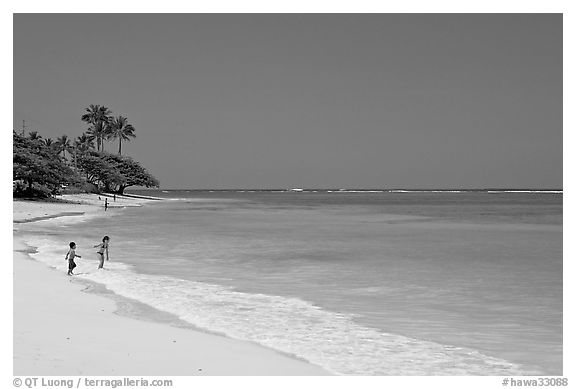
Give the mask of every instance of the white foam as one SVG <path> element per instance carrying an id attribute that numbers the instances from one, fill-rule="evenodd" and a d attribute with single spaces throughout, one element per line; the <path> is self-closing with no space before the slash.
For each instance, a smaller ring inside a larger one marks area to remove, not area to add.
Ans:
<path id="1" fill-rule="evenodd" d="M 330 193 L 385 193 L 389 191 L 379 190 L 350 190 L 340 189 L 342 190 L 330 191 L 330 190 L 326 192 Z"/>
<path id="2" fill-rule="evenodd" d="M 470 191 L 456 190 L 391 190 L 388 192 L 393 193 L 465 193 Z"/>
<path id="3" fill-rule="evenodd" d="M 553 194 L 563 194 L 563 190 L 494 190 L 492 191 L 487 191 L 487 193 L 534 193 Z"/>
<path id="4" fill-rule="evenodd" d="M 337 374 L 370 375 L 514 375 L 527 374 L 519 366 L 504 360 L 484 355 L 476 351 L 387 333 L 357 324 L 353 315 L 327 311 L 306 301 L 296 298 L 238 292 L 230 287 L 157 275 L 139 274 L 129 265 L 117 262 L 106 262 L 107 270 L 96 270 L 98 261 L 84 257 L 78 260 L 77 277 L 101 283 L 117 294 L 140 301 L 157 309 L 172 313 L 197 327 L 238 339 L 254 342 L 307 360 Z M 64 259 L 66 249 L 47 238 L 32 243 L 39 248 L 35 258 L 64 273 L 68 264 Z"/>

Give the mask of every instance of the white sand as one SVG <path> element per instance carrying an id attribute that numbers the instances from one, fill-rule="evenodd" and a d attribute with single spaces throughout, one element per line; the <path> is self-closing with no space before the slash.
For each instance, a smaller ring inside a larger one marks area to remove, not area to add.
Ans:
<path id="1" fill-rule="evenodd" d="M 329 374 L 319 367 L 281 354 L 258 345 L 187 329 L 176 328 L 165 324 L 140 321 L 115 314 L 115 302 L 103 296 L 81 292 L 87 286 L 81 281 L 49 268 L 19 251 L 26 248 L 25 242 L 15 234 L 14 241 L 14 375 L 302 375 L 324 375 Z M 102 212 L 97 195 L 70 196 L 69 199 L 81 200 L 84 204 L 66 204 L 14 201 L 14 221 L 28 220 L 71 212 Z M 116 205 L 140 205 L 149 200 L 117 198 Z"/>
<path id="2" fill-rule="evenodd" d="M 149 199 L 140 199 L 121 196 L 116 196 L 116 201 L 111 197 L 95 195 L 96 194 L 79 194 L 75 195 L 68 195 L 58 196 L 58 199 L 70 202 L 71 203 L 32 201 L 13 201 L 13 221 L 18 222 L 34 220 L 38 218 L 43 218 L 74 213 L 95 214 L 105 212 L 104 207 L 105 199 L 108 199 L 108 208 L 114 208 L 132 206 L 141 206 L 151 201 L 156 201 Z"/>

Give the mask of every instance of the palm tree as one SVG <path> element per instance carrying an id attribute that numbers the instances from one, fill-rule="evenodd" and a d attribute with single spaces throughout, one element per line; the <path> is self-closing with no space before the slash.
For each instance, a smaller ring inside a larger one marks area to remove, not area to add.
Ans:
<path id="1" fill-rule="evenodd" d="M 72 148 L 70 140 L 67 135 L 63 135 L 57 139 L 55 143 L 57 147 L 57 152 L 58 154 L 62 153 L 64 158 L 66 158 L 66 151 L 68 151 Z"/>
<path id="2" fill-rule="evenodd" d="M 78 137 L 75 141 L 75 145 L 79 151 L 83 151 L 81 152 L 87 151 L 91 149 L 94 149 L 94 136 L 84 133 L 82 135 Z"/>
<path id="3" fill-rule="evenodd" d="M 111 119 L 112 111 L 105 106 L 95 105 L 90 104 L 88 108 L 86 108 L 86 113 L 82 115 L 81 120 L 91 125 L 89 130 L 91 134 L 95 136 L 98 151 L 100 151 L 100 147 L 103 146 L 103 142 L 106 138 L 106 128 Z"/>
<path id="4" fill-rule="evenodd" d="M 30 140 L 38 140 L 42 139 L 42 136 L 39 135 L 37 131 L 33 131 L 29 133 L 28 136 Z"/>
<path id="5" fill-rule="evenodd" d="M 103 135 L 102 140 L 102 151 L 104 151 L 104 141 L 108 141 L 112 139 L 113 128 L 113 124 L 114 118 L 110 117 L 108 122 L 104 123 Z"/>
<path id="6" fill-rule="evenodd" d="M 122 141 L 130 141 L 130 138 L 135 138 L 136 136 L 134 133 L 135 129 L 132 125 L 127 122 L 127 117 L 119 116 L 111 121 L 111 129 L 110 138 L 119 140 L 119 145 L 118 154 L 121 155 L 122 147 Z"/>
<path id="7" fill-rule="evenodd" d="M 87 133 L 89 135 L 96 140 L 97 150 L 100 151 L 100 150 L 104 151 L 104 141 L 107 137 L 108 132 L 107 125 L 103 122 L 97 122 L 88 128 Z"/>
<path id="8" fill-rule="evenodd" d="M 45 146 L 50 150 L 54 152 L 56 152 L 57 145 L 55 141 L 51 138 L 44 138 L 43 141 Z"/>

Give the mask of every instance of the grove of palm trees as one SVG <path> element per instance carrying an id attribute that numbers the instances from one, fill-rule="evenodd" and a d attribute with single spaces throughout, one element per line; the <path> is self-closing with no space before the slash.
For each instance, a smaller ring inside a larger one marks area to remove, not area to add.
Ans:
<path id="1" fill-rule="evenodd" d="M 112 112 L 108 107 L 101 105 L 89 105 L 81 117 L 82 122 L 88 125 L 88 129 L 75 139 L 63 135 L 54 140 L 50 138 L 44 138 L 35 130 L 26 135 L 13 130 L 13 166 L 14 196 L 23 197 L 47 197 L 59 194 L 64 189 L 68 191 L 100 192 L 102 191 L 122 194 L 127 187 L 134 186 L 155 187 L 159 185 L 158 180 L 136 161 L 129 157 L 122 155 L 122 143 L 136 138 L 135 129 L 124 116 L 112 117 Z M 105 151 L 105 144 L 118 141 L 117 153 Z"/>

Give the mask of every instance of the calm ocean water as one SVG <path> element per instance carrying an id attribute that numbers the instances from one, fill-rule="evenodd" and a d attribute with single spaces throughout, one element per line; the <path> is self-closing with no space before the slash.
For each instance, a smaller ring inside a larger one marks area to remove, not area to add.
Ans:
<path id="1" fill-rule="evenodd" d="M 44 238 L 30 242 L 40 248 L 36 258 L 64 271 L 66 264 L 63 259 L 68 241 L 78 242 L 80 276 L 101 283 L 114 292 L 175 315 L 194 326 L 235 338 L 251 341 L 307 360 L 339 374 L 394 375 L 477 375 L 562 374 L 562 193 L 452 192 L 309 192 L 189 191 L 145 191 L 144 193 L 173 199 L 135 209 L 109 210 L 106 218 L 94 218 L 76 224 L 50 220 L 22 225 L 21 231 L 44 232 Z M 111 236 L 109 264 L 107 271 L 98 271 L 94 246 L 105 235 Z"/>

